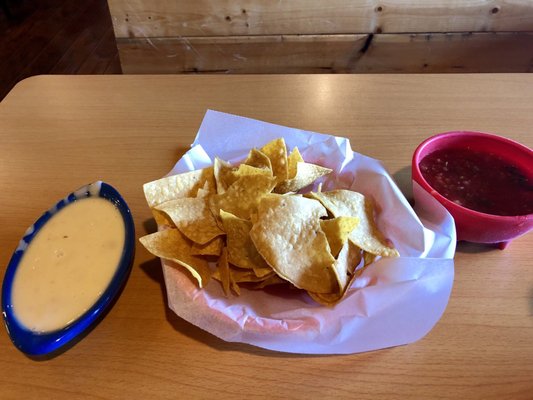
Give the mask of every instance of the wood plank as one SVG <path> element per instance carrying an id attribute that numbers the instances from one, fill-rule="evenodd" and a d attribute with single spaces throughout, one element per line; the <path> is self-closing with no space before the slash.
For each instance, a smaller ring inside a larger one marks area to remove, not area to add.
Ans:
<path id="1" fill-rule="evenodd" d="M 17 72 L 13 73 L 11 67 L 14 65 L 28 65 L 41 53 L 43 49 L 54 36 L 59 32 L 67 22 L 62 16 L 65 12 L 75 16 L 77 12 L 81 12 L 79 5 L 67 1 L 54 7 L 47 4 L 35 6 L 38 8 L 25 22 L 18 25 L 18 28 L 9 33 L 5 40 L 0 41 L 0 54 L 5 54 L 10 56 L 0 59 L 0 70 L 3 71 L 2 76 L 3 80 L 8 81 L 19 74 Z"/>
<path id="2" fill-rule="evenodd" d="M 5 38 L 19 38 L 24 36 L 31 28 L 34 24 L 44 18 L 45 18 L 58 8 L 57 0 L 38 0 L 40 1 L 26 2 L 16 2 L 12 1 L 8 3 L 13 17 L 9 18 L 3 13 L 0 16 L 0 28 Z M 4 50 L 5 45 L 11 46 L 14 44 L 6 40 L 0 41 L 0 51 Z"/>
<path id="3" fill-rule="evenodd" d="M 39 59 L 50 42 L 68 25 L 69 21 L 85 11 L 85 7 L 74 2 L 55 0 L 38 1 L 32 5 L 35 9 L 33 13 L 27 14 L 27 19 L 16 21 L 13 28 L 6 31 L 4 38 L 0 43 L 0 99 L 4 97 L 15 84 L 25 76 L 25 69 L 33 65 Z M 42 69 L 36 73 L 46 73 L 50 71 Z"/>
<path id="4" fill-rule="evenodd" d="M 95 50 L 108 29 L 108 25 L 102 22 L 109 18 L 109 11 L 106 3 L 98 0 L 91 8 L 91 12 L 87 14 L 87 19 L 84 21 L 82 30 L 72 44 L 72 46 L 64 53 L 62 57 L 52 69 L 50 73 L 61 73 L 63 74 L 76 73 L 80 67 L 91 55 Z"/>
<path id="5" fill-rule="evenodd" d="M 358 62 L 353 72 L 370 73 L 395 72 L 422 73 L 426 72 L 441 73 L 467 72 L 472 73 L 529 72 L 533 71 L 533 60 L 531 50 L 533 46 L 533 32 L 523 33 L 471 33 L 437 34 L 383 35 L 375 35 L 374 40 L 363 57 Z"/>
<path id="6" fill-rule="evenodd" d="M 533 46 L 533 33 L 482 33 L 466 34 L 457 33 L 453 34 L 388 34 L 366 35 L 286 35 L 227 37 L 152 38 L 138 39 L 116 39 L 124 73 L 257 73 L 331 73 L 440 72 L 528 72 L 533 70 L 530 50 Z"/>
<path id="7" fill-rule="evenodd" d="M 122 70 L 119 56 L 118 51 L 110 61 L 106 68 L 105 72 L 103 73 L 108 74 L 122 74 Z"/>
<path id="8" fill-rule="evenodd" d="M 73 13 L 66 21 L 66 24 L 57 34 L 50 38 L 49 42 L 43 47 L 41 53 L 30 63 L 22 69 L 19 68 L 19 73 L 15 80 L 18 81 L 34 75 L 47 74 L 50 72 L 63 56 L 72 46 L 76 39 L 87 25 L 91 22 L 90 16 L 96 8 L 97 2 L 93 0 L 85 3 L 80 7 L 77 13 Z"/>
<path id="9" fill-rule="evenodd" d="M 533 26 L 533 2 L 529 0 L 387 0 L 382 1 L 372 0 L 297 0 L 285 1 L 259 0 L 242 0 L 238 2 L 229 0 L 205 1 L 174 0 L 108 0 L 116 36 L 121 38 L 134 37 L 215 36 L 301 34 L 395 33 L 424 32 L 531 31 Z"/>
<path id="10" fill-rule="evenodd" d="M 252 73 L 281 73 L 344 72 L 353 59 L 357 58 L 359 50 L 363 48 L 367 35 L 341 35 L 333 37 L 329 35 L 313 35 L 291 36 L 252 36 L 207 38 L 203 37 L 187 38 L 117 39 L 123 73 L 187 73 L 191 72 Z"/>
<path id="11" fill-rule="evenodd" d="M 0 42 L 0 101 L 18 81 L 30 76 L 50 73 L 55 66 L 55 73 L 69 73 L 81 69 L 83 73 L 103 73 L 110 68 L 110 64 L 114 63 L 114 69 L 120 71 L 120 64 L 106 0 L 91 0 L 81 3 L 64 0 L 37 0 L 30 2 L 17 2 L 13 0 L 7 3 L 13 6 L 13 19 L 7 20 L 0 10 L 0 31 L 2 35 Z M 94 35 L 93 40 L 75 42 L 81 34 L 87 36 L 86 29 L 105 31 L 100 38 Z M 64 70 L 56 66 L 68 50 L 70 55 L 61 63 Z M 95 10 L 100 10 L 95 19 Z"/>
<path id="12" fill-rule="evenodd" d="M 79 68 L 77 71 L 78 74 L 101 74 L 105 72 L 111 62 L 118 54 L 113 30 L 110 24 L 105 33 L 94 51 Z"/>

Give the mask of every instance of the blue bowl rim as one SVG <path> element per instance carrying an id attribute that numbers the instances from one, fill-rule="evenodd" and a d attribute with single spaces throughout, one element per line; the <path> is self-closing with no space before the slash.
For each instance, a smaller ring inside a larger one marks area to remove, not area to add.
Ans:
<path id="1" fill-rule="evenodd" d="M 5 326 L 12 341 L 17 348 L 24 353 L 31 356 L 42 356 L 56 351 L 71 342 L 93 326 L 113 302 L 123 287 L 129 275 L 132 265 L 135 249 L 135 230 L 132 214 L 126 202 L 117 190 L 106 182 L 98 181 L 81 187 L 56 203 L 52 208 L 42 214 L 33 225 L 28 228 L 12 256 L 5 273 L 2 288 L 2 310 Z M 70 203 L 92 196 L 97 196 L 112 202 L 120 212 L 125 225 L 125 243 L 118 267 L 107 288 L 93 305 L 77 319 L 65 327 L 55 331 L 44 333 L 39 333 L 32 331 L 25 327 L 19 322 L 14 314 L 11 298 L 13 281 L 18 266 L 26 248 L 44 225 L 58 212 Z"/>

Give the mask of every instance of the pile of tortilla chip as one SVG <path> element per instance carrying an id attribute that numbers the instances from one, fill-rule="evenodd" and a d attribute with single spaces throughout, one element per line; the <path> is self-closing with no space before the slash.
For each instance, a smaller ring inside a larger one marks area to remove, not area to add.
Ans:
<path id="1" fill-rule="evenodd" d="M 374 208 L 372 202 L 359 193 L 347 190 L 309 192 L 304 195 L 297 193 L 333 170 L 304 161 L 296 146 L 289 155 L 284 141 L 281 137 L 259 149 L 253 148 L 246 159 L 237 166 L 216 158 L 212 167 L 167 177 L 144 185 L 145 196 L 159 226 L 159 231 L 140 238 L 141 243 L 154 255 L 186 268 L 203 289 L 211 278 L 219 280 L 226 295 L 239 294 L 241 287 L 260 289 L 270 285 L 285 283 L 306 291 L 317 302 L 331 306 L 340 301 L 359 272 L 379 257 L 395 257 L 400 255 L 378 229 L 374 221 Z"/>

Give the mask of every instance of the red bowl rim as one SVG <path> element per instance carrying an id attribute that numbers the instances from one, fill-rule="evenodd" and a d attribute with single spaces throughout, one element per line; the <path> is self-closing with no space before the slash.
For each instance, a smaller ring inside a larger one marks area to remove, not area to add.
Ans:
<path id="1" fill-rule="evenodd" d="M 528 220 L 533 219 L 533 213 L 524 215 L 508 216 L 504 216 L 492 214 L 488 214 L 465 207 L 453 202 L 441 194 L 429 184 L 423 176 L 419 168 L 419 163 L 421 159 L 420 155 L 426 146 L 431 143 L 439 140 L 445 137 L 462 136 L 467 135 L 471 137 L 481 137 L 503 142 L 519 148 L 523 151 L 530 152 L 533 158 L 533 151 L 525 145 L 511 139 L 497 135 L 488 133 L 473 131 L 447 131 L 449 132 L 440 133 L 427 138 L 417 146 L 413 155 L 412 162 L 413 173 L 416 172 L 421 182 L 421 186 L 433 196 L 448 207 L 454 208 L 477 217 L 495 221 L 506 222 L 516 221 L 518 219 L 524 219 Z"/>

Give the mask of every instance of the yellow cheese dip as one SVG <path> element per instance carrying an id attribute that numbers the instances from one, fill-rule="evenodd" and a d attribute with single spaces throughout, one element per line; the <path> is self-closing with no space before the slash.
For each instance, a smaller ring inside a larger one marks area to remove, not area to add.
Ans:
<path id="1" fill-rule="evenodd" d="M 21 324 L 33 331 L 43 333 L 61 329 L 79 317 L 92 306 L 107 287 L 117 270 L 125 241 L 125 226 L 120 212 L 111 202 L 99 197 L 88 197 L 68 204 L 56 214 L 43 226 L 30 243 L 23 256 L 14 277 L 12 293 L 12 301 L 14 314 Z"/>

